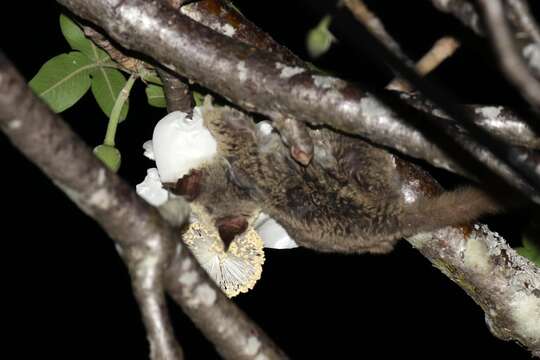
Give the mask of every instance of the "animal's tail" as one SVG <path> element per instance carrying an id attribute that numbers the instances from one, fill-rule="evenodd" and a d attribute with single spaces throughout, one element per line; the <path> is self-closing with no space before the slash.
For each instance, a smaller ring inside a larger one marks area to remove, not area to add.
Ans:
<path id="1" fill-rule="evenodd" d="M 405 237 L 413 235 L 420 232 L 432 231 L 446 226 L 466 224 L 474 220 L 483 215 L 501 212 L 503 209 L 502 205 L 489 195 L 479 189 L 470 187 L 465 187 L 456 190 L 443 193 L 437 197 L 420 199 L 406 208 L 402 221 L 403 236 Z"/>

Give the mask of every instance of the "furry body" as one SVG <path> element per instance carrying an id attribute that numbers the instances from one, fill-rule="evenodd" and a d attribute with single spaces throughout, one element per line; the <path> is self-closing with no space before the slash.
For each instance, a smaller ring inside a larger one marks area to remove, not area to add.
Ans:
<path id="1" fill-rule="evenodd" d="M 291 159 L 288 150 L 275 132 L 259 131 L 250 118 L 235 109 L 214 107 L 207 102 L 203 111 L 205 124 L 217 141 L 219 156 L 199 169 L 203 174 L 200 178 L 198 194 L 194 201 L 205 207 L 216 220 L 217 227 L 223 226 L 232 215 L 235 220 L 233 228 L 238 228 L 238 218 L 250 219 L 255 212 L 263 210 L 281 224 L 299 245 L 321 251 L 356 253 L 368 252 L 379 253 L 389 252 L 400 238 L 450 225 L 465 223 L 484 213 L 498 211 L 497 205 L 481 191 L 471 188 L 446 193 L 436 198 L 425 198 L 409 204 L 405 200 L 400 191 L 400 181 L 393 155 L 360 139 L 323 129 L 310 132 L 315 144 L 314 159 L 306 168 Z"/>

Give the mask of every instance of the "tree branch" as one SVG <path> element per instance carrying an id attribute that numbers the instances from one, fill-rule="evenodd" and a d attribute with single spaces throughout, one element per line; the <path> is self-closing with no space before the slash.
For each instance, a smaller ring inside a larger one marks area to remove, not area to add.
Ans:
<path id="1" fill-rule="evenodd" d="M 34 163 L 87 214 L 97 221 L 120 246 L 122 255 L 131 275 L 135 295 L 140 306 L 150 343 L 152 359 L 178 359 L 182 357 L 181 349 L 174 339 L 165 304 L 164 286 L 184 308 L 189 308 L 189 313 L 196 324 L 215 345 L 218 351 L 227 359 L 254 359 L 258 355 L 270 359 L 282 359 L 286 357 L 261 330 L 227 299 L 180 241 L 178 231 L 167 224 L 159 215 L 157 211 L 136 195 L 135 191 L 115 174 L 107 170 L 77 135 L 56 115 L 51 112 L 30 90 L 23 79 L 4 56 L 0 53 L 0 127 L 14 145 Z M 180 206 L 177 212 L 179 221 L 187 216 L 189 210 L 184 206 Z M 232 336 L 224 326 L 232 326 L 237 332 Z M 211 317 L 220 312 L 221 317 Z"/>
<path id="2" fill-rule="evenodd" d="M 115 39 L 125 46 L 149 55 L 178 73 L 196 81 L 231 100 L 249 111 L 256 111 L 275 119 L 290 117 L 317 125 L 326 124 L 346 132 L 358 134 L 380 144 L 392 147 L 413 156 L 430 159 L 430 155 L 414 145 L 427 142 L 433 150 L 438 146 L 429 143 L 410 125 L 400 121 L 394 116 L 386 116 L 389 112 L 383 107 L 378 106 L 372 97 L 350 84 L 336 78 L 321 76 L 299 66 L 290 66 L 281 62 L 275 54 L 261 51 L 242 43 L 236 42 L 174 12 L 158 3 L 135 0 L 113 2 L 116 6 L 105 0 L 98 0 L 91 3 L 80 0 L 57 0 L 79 15 L 101 26 Z M 514 176 L 511 171 L 495 158 L 490 164 L 495 172 L 517 187 L 530 194 L 530 189 Z M 477 146 L 470 144 L 466 147 L 480 158 L 485 158 L 488 151 L 476 154 Z M 512 149 L 517 155 L 522 150 Z M 417 136 L 413 140 L 411 134 Z"/>
<path id="3" fill-rule="evenodd" d="M 540 82 L 530 70 L 528 66 L 522 58 L 517 47 L 515 39 L 505 16 L 505 8 L 501 0 L 477 0 L 483 14 L 488 32 L 492 45 L 498 56 L 498 60 L 504 73 L 508 79 L 521 93 L 524 98 L 538 111 L 540 111 Z"/>
<path id="4" fill-rule="evenodd" d="M 406 239 L 448 277 L 466 291 L 467 293 L 485 312 L 486 322 L 491 332 L 501 340 L 516 340 L 529 349 L 533 355 L 540 357 L 540 268 L 511 249 L 502 237 L 488 229 L 485 225 L 475 224 L 474 226 L 456 227 L 447 227 L 431 233 L 419 234 Z M 441 186 L 424 171 L 397 158 L 396 164 L 402 178 L 402 193 L 407 202 L 412 202 L 422 196 L 432 196 L 441 192 Z"/>
<path id="5" fill-rule="evenodd" d="M 507 3 L 512 13 L 512 18 L 514 19 L 514 23 L 518 26 L 521 31 L 528 35 L 531 40 L 540 45 L 540 27 L 536 22 L 531 12 L 526 0 L 506 0 Z"/>
<path id="6" fill-rule="evenodd" d="M 187 83 L 181 79 L 178 75 L 174 74 L 167 70 L 162 69 L 158 67 L 157 72 L 163 84 L 167 107 L 167 112 L 180 111 L 190 113 L 193 107 L 193 99 Z"/>
<path id="7" fill-rule="evenodd" d="M 343 0 L 343 4 L 349 9 L 356 19 L 362 23 L 370 31 L 391 51 L 402 61 L 410 67 L 415 67 L 414 63 L 402 50 L 399 44 L 386 30 L 381 20 L 373 13 L 369 9 L 362 0 Z"/>
<path id="8" fill-rule="evenodd" d="M 518 146 L 536 150 L 540 149 L 540 139 L 530 125 L 526 122 L 522 120 L 520 116 L 510 109 L 503 106 L 466 105 L 465 108 L 474 120 L 475 124 L 508 143 Z M 418 93 L 400 93 L 399 96 L 404 102 L 423 112 L 437 117 L 437 121 L 444 121 L 444 119 L 454 122 L 449 117 L 431 103 L 427 101 Z"/>
<path id="9" fill-rule="evenodd" d="M 485 35 L 485 30 L 479 16 L 471 2 L 467 0 L 430 0 L 436 8 L 443 12 L 449 13 L 453 15 L 461 21 L 465 25 L 479 35 Z M 525 55 L 527 64 L 536 76 L 540 76 L 540 65 L 537 60 L 537 56 L 527 56 L 527 53 L 533 52 L 536 53 L 540 51 L 535 39 L 535 35 L 527 31 L 527 33 L 531 36 L 517 44 L 519 52 Z M 519 20 L 515 16 L 510 18 L 516 23 L 517 27 L 520 27 Z M 513 6 L 515 12 L 516 12 L 514 4 L 509 4 Z"/>
<path id="10" fill-rule="evenodd" d="M 305 66 L 304 62 L 285 47 L 278 43 L 266 33 L 248 20 L 225 0 L 201 0 L 179 8 L 180 12 L 203 25 L 217 32 L 268 53 L 272 53 L 282 62 L 290 66 Z M 313 143 L 310 137 L 305 123 L 292 117 L 280 117 L 275 119 L 275 127 L 279 132 L 283 140 L 290 148 L 291 155 L 295 160 L 304 165 L 308 165 L 313 156 Z"/>

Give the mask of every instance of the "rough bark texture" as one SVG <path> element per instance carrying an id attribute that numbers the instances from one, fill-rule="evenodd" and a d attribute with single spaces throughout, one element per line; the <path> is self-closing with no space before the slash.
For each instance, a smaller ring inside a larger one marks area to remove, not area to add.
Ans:
<path id="1" fill-rule="evenodd" d="M 505 241 L 500 235 L 488 229 L 486 225 L 476 224 L 471 226 L 457 227 L 447 227 L 431 233 L 422 233 L 406 239 L 448 277 L 455 282 L 484 310 L 487 324 L 491 332 L 500 339 L 518 341 L 529 349 L 535 356 L 540 357 L 540 268 L 528 260 L 518 255 Z M 398 160 L 397 165 L 403 180 L 402 192 L 407 201 L 413 201 L 420 196 L 432 196 L 442 191 L 440 185 L 426 173 L 418 168 L 402 161 Z"/>
<path id="2" fill-rule="evenodd" d="M 0 127 L 14 145 L 34 163 L 87 214 L 97 221 L 120 246 L 120 252 L 129 269 L 135 294 L 140 306 L 150 342 L 152 359 L 169 360 L 182 358 L 181 348 L 174 340 L 164 300 L 164 287 L 186 309 L 199 328 L 214 344 L 219 352 L 227 359 L 282 359 L 286 357 L 273 343 L 258 326 L 252 323 L 220 290 L 208 277 L 189 251 L 179 240 L 179 233 L 161 218 L 156 210 L 141 199 L 132 188 L 115 174 L 107 170 L 78 136 L 56 115 L 31 92 L 24 80 L 2 54 L 0 60 Z M 178 219 L 187 218 L 189 208 L 180 206 L 177 210 Z M 228 328 L 234 328 L 235 334 L 229 333 Z M 217 311 L 221 317 L 214 317 Z"/>

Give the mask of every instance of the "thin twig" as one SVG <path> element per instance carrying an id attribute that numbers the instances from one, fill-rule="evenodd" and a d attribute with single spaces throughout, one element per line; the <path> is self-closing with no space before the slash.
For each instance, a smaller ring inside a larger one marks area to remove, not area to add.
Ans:
<path id="1" fill-rule="evenodd" d="M 383 43 L 384 43 L 391 52 L 409 66 L 413 67 L 414 63 L 402 50 L 399 44 L 386 30 L 382 21 L 372 12 L 369 9 L 362 0 L 342 0 L 343 4 L 349 9 L 356 19 L 360 22 L 375 36 Z"/>
<path id="2" fill-rule="evenodd" d="M 479 35 L 485 35 L 486 32 L 482 25 L 483 25 L 477 12 L 471 1 L 465 0 L 430 0 L 436 8 L 444 12 L 452 14 L 468 27 Z M 540 76 L 540 61 L 538 60 L 540 56 L 540 46 L 531 38 L 515 44 L 518 48 L 518 52 L 524 54 L 526 58 L 525 60 L 531 70 L 537 77 Z"/>
<path id="3" fill-rule="evenodd" d="M 253 359 L 257 358 L 282 359 L 287 358 L 258 326 L 252 323 L 220 290 L 208 277 L 189 251 L 179 240 L 179 231 L 167 224 L 152 207 L 141 199 L 130 186 L 115 174 L 107 170 L 78 136 L 56 115 L 32 93 L 24 80 L 4 56 L 0 53 L 0 127 L 14 145 L 34 163 L 87 214 L 97 221 L 120 246 L 122 256 L 128 267 L 133 282 L 134 292 L 139 303 L 150 342 L 152 359 L 167 360 L 181 359 L 181 349 L 174 339 L 167 312 L 163 290 L 165 286 L 182 307 L 190 309 L 189 313 L 196 324 L 213 342 L 219 352 L 227 359 Z M 184 205 L 178 208 L 179 220 L 187 218 L 189 211 Z M 234 342 L 227 329 L 228 325 L 236 331 Z M 211 317 L 218 312 L 222 317 Z"/>
<path id="4" fill-rule="evenodd" d="M 429 51 L 416 63 L 415 68 L 420 76 L 425 76 L 431 72 L 449 57 L 453 55 L 455 51 L 459 48 L 460 44 L 458 40 L 452 37 L 443 37 L 437 41 Z M 410 92 L 412 89 L 408 83 L 398 78 L 396 78 L 389 83 L 386 87 L 387 89 L 405 92 Z"/>
<path id="5" fill-rule="evenodd" d="M 484 32 L 480 19 L 473 5 L 470 1 L 466 0 L 430 0 L 436 8 L 443 12 L 449 13 L 453 15 L 457 18 L 464 24 L 478 34 L 483 36 Z"/>
<path id="6" fill-rule="evenodd" d="M 505 9 L 501 0 L 477 0 L 479 4 L 484 16 L 487 29 L 493 46 L 498 56 L 498 60 L 505 75 L 521 93 L 522 95 L 535 109 L 540 110 L 540 83 L 529 69 L 527 65 L 521 57 L 515 44 L 515 39 L 511 31 L 505 15 Z"/>
<path id="7" fill-rule="evenodd" d="M 519 27 L 519 29 L 529 36 L 534 42 L 540 46 L 540 28 L 534 18 L 526 1 L 524 0 L 505 0 L 509 7 L 512 13 L 511 18 L 515 24 Z"/>
<path id="8" fill-rule="evenodd" d="M 174 74 L 167 70 L 162 69 L 158 67 L 156 70 L 163 84 L 167 107 L 167 112 L 180 111 L 187 113 L 191 113 L 193 106 L 193 99 L 187 83 L 176 74 Z"/>

